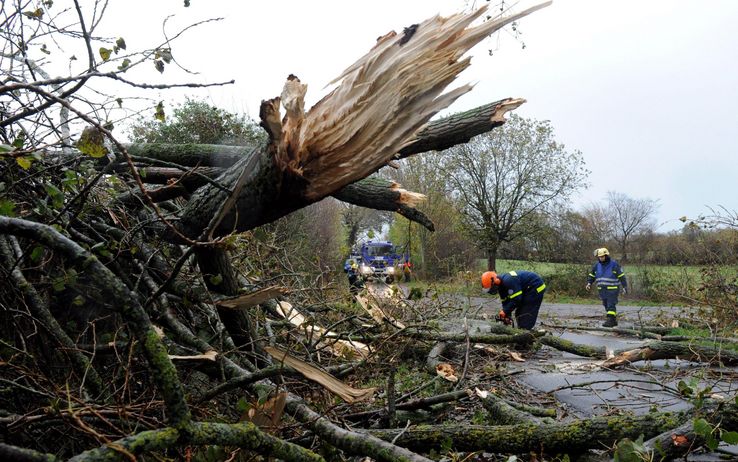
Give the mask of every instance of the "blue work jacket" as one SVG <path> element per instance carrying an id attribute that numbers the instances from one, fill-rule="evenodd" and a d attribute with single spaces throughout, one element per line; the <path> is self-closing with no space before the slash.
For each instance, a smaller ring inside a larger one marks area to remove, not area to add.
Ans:
<path id="1" fill-rule="evenodd" d="M 587 281 L 589 284 L 596 283 L 599 290 L 619 290 L 621 286 L 627 289 L 627 280 L 623 271 L 617 261 L 608 257 L 604 262 L 597 261 L 593 266 L 588 276 Z"/>
<path id="2" fill-rule="evenodd" d="M 546 286 L 542 278 L 534 272 L 521 270 L 522 271 L 511 271 L 498 276 L 501 282 L 498 288 L 503 310 L 508 317 L 516 308 L 522 306 L 523 302 L 528 296 L 541 294 L 545 290 Z"/>

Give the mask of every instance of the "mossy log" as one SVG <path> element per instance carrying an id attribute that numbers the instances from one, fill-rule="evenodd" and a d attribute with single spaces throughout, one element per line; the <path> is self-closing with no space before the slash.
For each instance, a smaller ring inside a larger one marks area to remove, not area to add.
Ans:
<path id="1" fill-rule="evenodd" d="M 541 419 L 518 409 L 508 404 L 505 400 L 493 393 L 489 393 L 484 397 L 480 397 L 481 403 L 488 413 L 489 421 L 497 425 L 507 425 L 529 423 L 541 424 Z"/>
<path id="2" fill-rule="evenodd" d="M 538 339 L 539 342 L 545 345 L 558 350 L 574 354 L 579 356 L 600 359 L 606 359 L 606 351 L 605 347 L 599 346 L 594 346 L 579 344 L 554 336 L 545 336 Z"/>
<path id="3" fill-rule="evenodd" d="M 612 446 L 619 440 L 626 438 L 636 439 L 641 435 L 648 438 L 658 435 L 685 422 L 687 418 L 685 414 L 663 413 L 654 413 L 641 416 L 620 416 L 598 417 L 567 423 L 537 425 L 533 423 L 499 426 L 455 425 L 431 426 L 422 426 L 406 429 L 394 429 L 368 430 L 367 433 L 416 451 L 427 452 L 432 449 L 439 449 L 450 444 L 454 451 L 481 451 L 510 454 L 527 453 L 531 451 L 553 454 L 577 454 L 592 449 L 604 449 Z"/>
<path id="4" fill-rule="evenodd" d="M 72 458 L 69 462 L 94 462 L 131 460 L 131 456 L 135 457 L 148 452 L 156 452 L 175 447 L 212 445 L 233 446 L 256 451 L 260 454 L 294 462 L 324 462 L 323 458 L 314 452 L 292 443 L 287 442 L 263 432 L 251 422 L 245 422 L 236 424 L 206 423 L 194 423 L 187 431 L 181 431 L 171 427 L 139 433 L 82 453 Z"/>

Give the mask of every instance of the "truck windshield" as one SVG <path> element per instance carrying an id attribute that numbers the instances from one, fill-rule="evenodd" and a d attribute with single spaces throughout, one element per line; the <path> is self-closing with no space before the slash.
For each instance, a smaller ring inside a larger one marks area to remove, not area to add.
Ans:
<path id="1" fill-rule="evenodd" d="M 388 256 L 392 254 L 392 246 L 369 246 L 367 250 L 369 256 Z"/>

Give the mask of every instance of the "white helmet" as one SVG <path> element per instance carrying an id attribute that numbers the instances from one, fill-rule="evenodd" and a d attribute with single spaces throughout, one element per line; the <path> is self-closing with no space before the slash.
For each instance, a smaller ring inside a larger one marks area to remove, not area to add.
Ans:
<path id="1" fill-rule="evenodd" d="M 607 256 L 610 254 L 609 253 L 608 249 L 603 247 L 604 248 L 599 248 L 594 251 L 594 256 L 597 257 L 603 256 Z"/>

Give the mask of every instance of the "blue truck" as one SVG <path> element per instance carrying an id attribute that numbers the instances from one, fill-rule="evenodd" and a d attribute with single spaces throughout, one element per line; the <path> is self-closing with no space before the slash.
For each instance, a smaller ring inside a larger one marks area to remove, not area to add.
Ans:
<path id="1" fill-rule="evenodd" d="M 392 242 L 386 241 L 370 241 L 362 243 L 359 250 L 352 255 L 351 259 L 358 261 L 360 274 L 364 280 L 372 279 L 379 280 L 383 280 L 388 283 L 392 283 L 394 280 L 399 267 L 408 256 L 404 255 L 400 251 Z"/>

